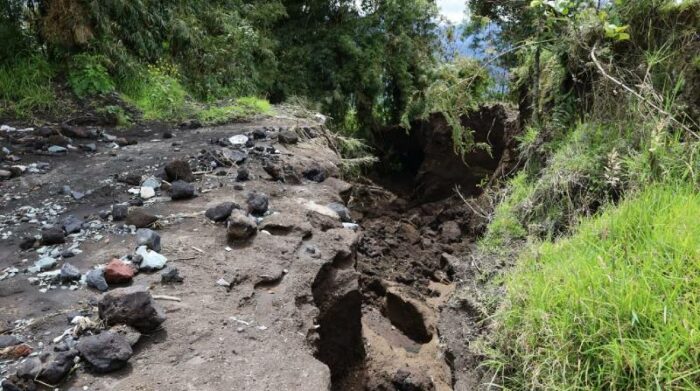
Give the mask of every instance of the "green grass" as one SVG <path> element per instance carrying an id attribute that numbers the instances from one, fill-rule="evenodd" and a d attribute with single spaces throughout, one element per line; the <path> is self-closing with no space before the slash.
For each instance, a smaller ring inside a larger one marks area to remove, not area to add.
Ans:
<path id="1" fill-rule="evenodd" d="M 253 97 L 240 97 L 227 104 L 212 106 L 197 112 L 196 116 L 204 125 L 210 125 L 221 124 L 250 117 L 257 115 L 264 115 L 271 114 L 273 110 L 271 104 L 266 100 Z"/>
<path id="2" fill-rule="evenodd" d="M 43 56 L 36 55 L 29 57 L 22 57 L 14 61 L 0 65 L 0 116 L 12 117 L 25 119 L 31 117 L 36 112 L 50 113 L 54 112 L 58 106 L 56 95 L 51 87 L 51 81 L 55 74 L 54 69 Z"/>
<path id="3" fill-rule="evenodd" d="M 507 298 L 497 318 L 497 345 L 499 353 L 494 361 L 502 363 L 507 386 L 512 389 L 570 390 L 700 390 L 700 216 L 700 193 L 689 185 L 652 185 L 638 195 L 603 213 L 597 218 L 585 220 L 571 238 L 535 245 L 523 254 L 518 266 L 507 280 Z"/>
<path id="4" fill-rule="evenodd" d="M 144 119 L 149 120 L 179 120 L 185 117 L 187 92 L 174 74 L 163 68 L 154 66 L 149 66 L 147 72 L 140 77 L 134 79 L 122 87 L 126 100 L 130 102 L 143 112 Z"/>

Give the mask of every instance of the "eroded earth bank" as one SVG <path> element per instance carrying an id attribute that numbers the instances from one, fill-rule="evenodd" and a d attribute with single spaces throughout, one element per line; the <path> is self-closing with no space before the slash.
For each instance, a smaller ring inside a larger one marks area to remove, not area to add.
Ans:
<path id="1" fill-rule="evenodd" d="M 412 163 L 389 175 L 378 172 L 354 183 L 341 180 L 341 162 L 321 118 L 298 118 L 285 114 L 249 123 L 210 128 L 142 127 L 131 131 L 69 125 L 30 129 L 6 126 L 0 132 L 2 147 L 0 221 L 0 373 L 4 390 L 60 389 L 83 390 L 469 390 L 486 381 L 478 368 L 479 358 L 469 346 L 487 328 L 479 294 L 482 284 L 499 265 L 475 257 L 470 247 L 486 223 L 476 207 L 488 208 L 477 185 L 503 173 L 515 164 L 509 145 L 518 125 L 506 109 L 497 105 L 465 118 L 478 137 L 495 145 L 490 155 L 476 152 L 462 159 L 453 157 L 449 129 L 438 116 L 416 126 L 409 144 L 396 145 L 395 130 L 387 129 L 381 143 Z M 454 185 L 472 204 L 454 195 Z"/>

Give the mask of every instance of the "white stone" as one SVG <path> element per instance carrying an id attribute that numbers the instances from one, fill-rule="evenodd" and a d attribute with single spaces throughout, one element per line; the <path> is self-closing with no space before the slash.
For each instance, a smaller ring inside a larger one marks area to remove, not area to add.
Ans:
<path id="1" fill-rule="evenodd" d="M 164 256 L 152 250 L 148 250 L 146 246 L 141 246 L 136 250 L 136 254 L 140 255 L 143 259 L 139 267 L 142 270 L 159 270 L 164 268 L 167 262 L 167 258 Z"/>
<path id="2" fill-rule="evenodd" d="M 153 187 L 143 186 L 140 189 L 140 197 L 145 200 L 147 200 L 154 197 L 155 195 L 155 191 Z"/>
<path id="3" fill-rule="evenodd" d="M 248 142 L 248 137 L 244 135 L 236 135 L 229 138 L 230 143 L 234 145 L 234 146 L 239 145 L 244 145 Z"/>

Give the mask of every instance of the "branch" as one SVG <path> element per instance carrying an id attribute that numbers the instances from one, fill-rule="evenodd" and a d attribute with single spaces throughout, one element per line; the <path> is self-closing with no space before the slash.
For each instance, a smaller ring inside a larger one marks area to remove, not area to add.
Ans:
<path id="1" fill-rule="evenodd" d="M 595 43 L 591 50 L 591 57 L 599 71 L 603 76 L 630 93 L 643 102 L 647 104 L 660 113 L 668 117 L 673 122 L 700 140 L 700 136 L 689 127 L 678 120 L 670 113 L 666 111 L 655 103 L 649 100 L 633 89 L 614 77 L 608 74 L 598 60 L 595 53 L 596 51 L 597 43 Z"/>

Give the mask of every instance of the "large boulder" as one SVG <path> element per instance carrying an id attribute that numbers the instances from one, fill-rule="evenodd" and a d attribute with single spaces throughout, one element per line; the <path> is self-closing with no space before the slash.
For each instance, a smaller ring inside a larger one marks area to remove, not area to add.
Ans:
<path id="1" fill-rule="evenodd" d="M 179 180 L 190 182 L 194 181 L 194 176 L 189 165 L 186 161 L 182 160 L 175 160 L 168 163 L 165 167 L 165 171 L 168 181 L 172 182 Z"/>
<path id="2" fill-rule="evenodd" d="M 165 321 L 166 317 L 162 309 L 156 304 L 151 295 L 145 287 L 141 286 L 136 286 L 125 288 L 119 288 L 104 294 L 98 302 L 98 309 L 100 318 L 108 325 L 126 324 L 142 332 L 149 332 L 155 330 Z"/>
<path id="3" fill-rule="evenodd" d="M 76 347 L 82 357 L 90 364 L 91 368 L 100 373 L 106 373 L 115 371 L 125 367 L 133 352 L 129 343 L 122 335 L 110 332 L 104 332 L 98 335 L 83 337 L 80 339 Z"/>

